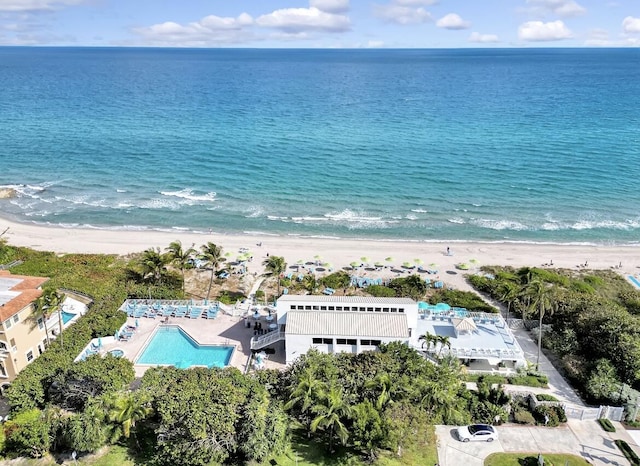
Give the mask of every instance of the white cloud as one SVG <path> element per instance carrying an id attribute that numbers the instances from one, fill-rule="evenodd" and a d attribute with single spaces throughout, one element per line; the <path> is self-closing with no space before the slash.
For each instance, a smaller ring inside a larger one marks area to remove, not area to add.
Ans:
<path id="1" fill-rule="evenodd" d="M 532 21 L 526 22 L 520 25 L 518 31 L 518 38 L 525 41 L 553 41 L 567 39 L 572 37 L 572 33 L 562 21 L 558 20 L 552 22 Z"/>
<path id="2" fill-rule="evenodd" d="M 499 42 L 499 37 L 494 34 L 482 34 L 477 32 L 473 32 L 469 37 L 468 41 L 478 43 L 494 43 Z"/>
<path id="3" fill-rule="evenodd" d="M 170 21 L 146 27 L 137 28 L 132 31 L 151 43 L 190 46 L 224 44 L 245 42 L 252 38 L 252 34 L 246 29 L 254 23 L 253 18 L 245 12 L 235 18 L 227 17 L 220 17 L 213 15 L 207 16 L 198 21 L 183 25 Z"/>
<path id="4" fill-rule="evenodd" d="M 374 15 L 385 21 L 402 25 L 424 23 L 432 20 L 432 16 L 428 11 L 421 7 L 417 7 L 407 6 L 396 3 L 390 3 L 392 4 L 378 5 L 374 5 Z"/>
<path id="5" fill-rule="evenodd" d="M 349 10 L 349 0 L 309 0 L 309 6 L 313 7 L 325 12 L 332 13 L 341 13 L 345 12 Z"/>
<path id="6" fill-rule="evenodd" d="M 628 15 L 622 22 L 622 26 L 625 33 L 640 33 L 640 18 L 633 17 Z"/>
<path id="7" fill-rule="evenodd" d="M 536 15 L 541 15 L 550 12 L 561 17 L 573 17 L 582 15 L 586 13 L 586 9 L 573 0 L 527 0 L 527 3 L 533 6 L 530 12 Z"/>
<path id="8" fill-rule="evenodd" d="M 256 20 L 256 24 L 262 27 L 278 29 L 287 33 L 297 33 L 307 31 L 340 32 L 345 32 L 350 30 L 351 26 L 350 20 L 347 16 L 329 13 L 322 11 L 315 7 L 308 8 L 290 8 L 277 10 L 269 14 L 260 16 Z"/>
<path id="9" fill-rule="evenodd" d="M 40 11 L 53 10 L 61 7 L 79 4 L 86 0 L 0 0 L 0 11 L 11 11 L 15 12 L 26 11 Z"/>
<path id="10" fill-rule="evenodd" d="M 436 25 L 441 28 L 453 30 L 468 29 L 471 25 L 471 23 L 462 19 L 458 14 L 453 13 L 449 13 L 437 21 Z"/>

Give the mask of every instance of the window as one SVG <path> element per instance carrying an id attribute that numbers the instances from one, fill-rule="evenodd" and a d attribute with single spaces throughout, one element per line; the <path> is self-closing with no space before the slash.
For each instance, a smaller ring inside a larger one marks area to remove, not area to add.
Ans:
<path id="1" fill-rule="evenodd" d="M 295 310 L 296 308 L 296 306 L 294 305 L 290 305 L 290 310 Z"/>
<path id="2" fill-rule="evenodd" d="M 313 308 L 313 310 L 319 310 L 319 306 L 315 305 L 311 308 Z"/>
<path id="3" fill-rule="evenodd" d="M 335 310 L 335 306 L 328 306 L 328 310 L 330 311 L 334 311 Z"/>
<path id="4" fill-rule="evenodd" d="M 7 375 L 5 367 L 3 363 L 0 363 L 0 375 L 6 377 Z"/>
<path id="5" fill-rule="evenodd" d="M 39 329 L 42 330 L 44 329 L 44 322 L 43 318 L 38 318 L 37 320 L 37 324 Z"/>
<path id="6" fill-rule="evenodd" d="M 0 341 L 0 350 L 4 351 L 8 350 L 6 343 L 2 341 Z"/>
<path id="7" fill-rule="evenodd" d="M 342 311 L 343 310 L 342 306 L 336 306 L 336 310 L 338 311 Z"/>
<path id="8" fill-rule="evenodd" d="M 380 307 L 376 307 L 375 310 L 375 312 L 381 312 L 381 308 Z"/>
<path id="9" fill-rule="evenodd" d="M 297 308 L 299 310 L 304 310 L 304 306 L 302 305 L 298 305 Z"/>
<path id="10" fill-rule="evenodd" d="M 354 347 L 357 343 L 357 340 L 355 339 L 347 339 L 347 344 L 350 345 L 354 345 Z"/>
<path id="11" fill-rule="evenodd" d="M 33 352 L 34 351 L 30 350 L 26 353 L 26 358 L 28 363 L 29 362 L 33 360 L 34 358 Z"/>
<path id="12" fill-rule="evenodd" d="M 358 307 L 354 307 L 356 306 L 352 307 L 351 306 L 351 311 L 358 311 Z"/>
<path id="13" fill-rule="evenodd" d="M 38 344 L 37 348 L 38 350 L 38 354 L 40 355 L 44 352 L 44 348 L 43 345 L 39 344 Z"/>
<path id="14" fill-rule="evenodd" d="M 368 307 L 367 310 L 367 312 L 373 312 L 374 308 L 372 307 Z"/>
<path id="15" fill-rule="evenodd" d="M 324 344 L 331 345 L 333 344 L 333 339 L 331 338 L 324 338 L 323 341 Z"/>
<path id="16" fill-rule="evenodd" d="M 363 312 L 367 310 L 366 309 L 365 307 L 361 307 L 360 306 L 359 311 Z"/>
<path id="17" fill-rule="evenodd" d="M 391 311 L 393 313 L 397 312 L 397 308 L 393 308 L 392 306 Z"/>
<path id="18" fill-rule="evenodd" d="M 312 341 L 313 344 L 322 344 L 322 338 L 313 338 Z"/>
<path id="19" fill-rule="evenodd" d="M 4 323 L 5 328 L 7 329 L 11 328 L 12 324 L 11 319 L 7 319 Z"/>
<path id="20" fill-rule="evenodd" d="M 402 313 L 404 313 L 404 308 L 399 308 L 399 312 Z"/>
<path id="21" fill-rule="evenodd" d="M 17 351 L 17 348 L 16 343 L 14 338 L 13 338 L 10 340 L 10 344 L 12 348 L 12 351 L 15 352 Z"/>
<path id="22" fill-rule="evenodd" d="M 320 306 L 320 310 L 325 311 L 327 310 L 327 306 Z"/>
<path id="23" fill-rule="evenodd" d="M 310 305 L 306 305 L 305 308 L 305 310 L 311 310 L 311 306 Z"/>
<path id="24" fill-rule="evenodd" d="M 381 310 L 383 310 L 383 312 L 389 312 L 389 308 L 387 307 L 385 307 Z"/>
<path id="25" fill-rule="evenodd" d="M 337 345 L 345 345 L 347 344 L 347 340 L 345 339 L 337 339 L 336 342 Z"/>
<path id="26" fill-rule="evenodd" d="M 15 314 L 13 317 L 13 323 L 18 323 L 19 321 L 19 314 Z"/>
<path id="27" fill-rule="evenodd" d="M 361 345 L 366 346 L 370 346 L 371 344 L 371 340 L 361 340 Z"/>
<path id="28" fill-rule="evenodd" d="M 376 346 L 376 347 L 381 345 L 381 340 L 371 340 L 371 344 L 372 346 Z"/>

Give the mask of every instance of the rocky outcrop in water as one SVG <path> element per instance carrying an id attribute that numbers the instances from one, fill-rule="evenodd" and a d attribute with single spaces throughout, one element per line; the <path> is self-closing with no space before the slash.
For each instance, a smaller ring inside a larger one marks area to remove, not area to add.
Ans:
<path id="1" fill-rule="evenodd" d="M 11 188 L 0 188 L 0 199 L 2 199 L 13 198 L 17 196 L 17 192 L 15 189 Z"/>

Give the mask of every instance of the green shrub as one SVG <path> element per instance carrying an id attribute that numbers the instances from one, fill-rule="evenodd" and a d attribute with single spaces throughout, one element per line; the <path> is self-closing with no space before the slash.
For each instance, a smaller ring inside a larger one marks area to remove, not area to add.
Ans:
<path id="1" fill-rule="evenodd" d="M 538 405 L 533 411 L 533 415 L 536 421 L 540 425 L 544 425 L 548 427 L 554 427 L 558 425 L 567 421 L 565 412 L 563 408 L 559 406 Z"/>
<path id="2" fill-rule="evenodd" d="M 375 297 L 395 297 L 397 293 L 393 289 L 380 285 L 374 285 L 367 287 L 366 292 Z"/>
<path id="3" fill-rule="evenodd" d="M 518 409 L 514 411 L 514 422 L 520 424 L 535 425 L 536 421 L 532 413 L 524 409 Z"/>
<path id="4" fill-rule="evenodd" d="M 571 289 L 580 293 L 593 294 L 595 294 L 595 289 L 590 285 L 586 283 L 579 281 L 572 281 L 571 285 Z"/>
<path id="5" fill-rule="evenodd" d="M 347 288 L 350 284 L 351 280 L 350 276 L 347 272 L 343 271 L 339 271 L 323 277 L 319 280 L 321 284 L 327 287 L 335 289 L 343 288 Z"/>
<path id="6" fill-rule="evenodd" d="M 27 456 L 35 458 L 40 458 L 48 452 L 50 445 L 50 425 L 41 411 L 37 409 L 31 409 L 20 413 L 4 424 L 4 429 L 6 437 L 6 446 L 7 450 L 22 456 Z"/>
<path id="7" fill-rule="evenodd" d="M 609 419 L 598 419 L 598 422 L 603 429 L 607 432 L 616 432 L 616 428 L 613 425 Z"/>
<path id="8" fill-rule="evenodd" d="M 430 304 L 436 304 L 440 302 L 446 303 L 452 306 L 465 308 L 471 311 L 481 312 L 496 313 L 499 311 L 488 304 L 479 296 L 475 293 L 466 291 L 454 290 L 437 290 L 429 299 Z"/>
<path id="9" fill-rule="evenodd" d="M 537 394 L 535 398 L 539 401 L 559 401 L 555 396 L 547 394 Z"/>
<path id="10" fill-rule="evenodd" d="M 627 459 L 631 464 L 633 466 L 640 466 L 640 459 L 631 447 L 630 447 L 626 441 L 619 439 L 614 441 L 614 442 L 618 447 Z"/>

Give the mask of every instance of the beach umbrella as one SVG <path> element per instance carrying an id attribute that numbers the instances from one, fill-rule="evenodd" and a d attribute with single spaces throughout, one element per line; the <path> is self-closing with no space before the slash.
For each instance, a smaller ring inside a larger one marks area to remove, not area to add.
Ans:
<path id="1" fill-rule="evenodd" d="M 470 263 L 474 265 L 476 265 L 480 262 L 477 259 L 473 258 L 469 260 L 469 264 Z"/>
<path id="2" fill-rule="evenodd" d="M 388 257 L 386 257 L 385 260 L 387 262 L 393 262 L 394 260 L 394 258 L 390 256 Z"/>
<path id="3" fill-rule="evenodd" d="M 318 261 L 322 259 L 322 256 L 319 254 L 318 254 L 314 256 L 314 258 L 317 262 Z"/>
<path id="4" fill-rule="evenodd" d="M 332 263 L 326 262 L 322 264 L 323 267 L 328 268 L 333 268 L 333 267 Z"/>
<path id="5" fill-rule="evenodd" d="M 433 263 L 433 262 L 428 265 L 433 268 L 439 267 L 438 266 L 438 264 L 437 263 Z"/>
<path id="6" fill-rule="evenodd" d="M 382 267 L 385 265 L 380 261 L 376 261 L 374 265 L 377 267 Z"/>
<path id="7" fill-rule="evenodd" d="M 409 269 L 414 267 L 412 263 L 410 262 L 403 262 L 402 267 Z"/>
<path id="8" fill-rule="evenodd" d="M 422 259 L 418 258 L 414 259 L 414 264 L 418 265 L 422 265 L 424 263 Z"/>
<path id="9" fill-rule="evenodd" d="M 362 262 L 362 263 L 367 264 L 372 260 L 367 256 L 364 256 L 360 258 Z"/>
<path id="10" fill-rule="evenodd" d="M 460 263 L 456 265 L 456 269 L 457 268 L 461 270 L 468 270 L 470 268 L 468 264 L 466 263 Z"/>
<path id="11" fill-rule="evenodd" d="M 355 269 L 356 268 L 360 266 L 360 262 L 354 261 L 350 263 L 350 266 Z"/>

